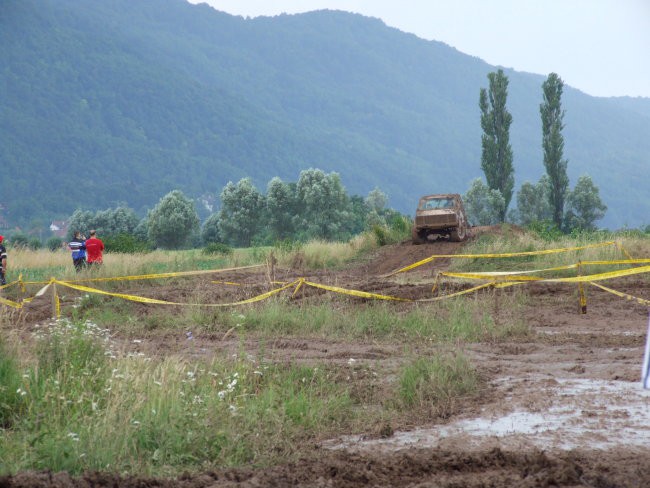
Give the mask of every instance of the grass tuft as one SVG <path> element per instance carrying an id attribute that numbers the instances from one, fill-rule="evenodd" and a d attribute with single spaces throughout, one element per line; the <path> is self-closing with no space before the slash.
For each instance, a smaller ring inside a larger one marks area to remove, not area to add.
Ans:
<path id="1" fill-rule="evenodd" d="M 478 375 L 465 356 L 459 353 L 436 356 L 432 358 L 417 358 L 402 369 L 399 380 L 398 398 L 401 406 L 406 409 L 415 408 L 426 409 L 438 415 L 444 415 L 452 409 L 454 404 L 461 398 L 476 394 L 480 383 Z"/>

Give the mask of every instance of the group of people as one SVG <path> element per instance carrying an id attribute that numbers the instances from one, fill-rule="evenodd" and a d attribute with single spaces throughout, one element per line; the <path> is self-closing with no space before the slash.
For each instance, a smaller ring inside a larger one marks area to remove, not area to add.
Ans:
<path id="1" fill-rule="evenodd" d="M 80 271 L 87 266 L 91 267 L 101 265 L 103 261 L 103 257 L 104 245 L 101 239 L 98 238 L 95 230 L 90 230 L 90 238 L 86 239 L 79 231 L 75 231 L 73 239 L 68 243 L 68 247 L 72 252 L 72 260 L 76 271 Z M 6 285 L 6 279 L 5 275 L 7 267 L 7 251 L 4 245 L 4 236 L 0 235 L 0 286 Z"/>
<path id="2" fill-rule="evenodd" d="M 91 267 L 101 265 L 103 261 L 103 256 L 104 244 L 96 235 L 96 231 L 91 229 L 88 240 L 80 231 L 75 231 L 73 238 L 68 244 L 68 247 L 71 251 L 74 268 L 79 272 L 87 266 Z"/>

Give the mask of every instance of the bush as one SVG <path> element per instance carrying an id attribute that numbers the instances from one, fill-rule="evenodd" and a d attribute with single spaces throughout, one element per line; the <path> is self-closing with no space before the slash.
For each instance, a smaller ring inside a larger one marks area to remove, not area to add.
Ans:
<path id="1" fill-rule="evenodd" d="M 527 225 L 525 228 L 535 233 L 541 239 L 545 241 L 550 242 L 555 241 L 563 237 L 563 233 L 553 221 L 547 219 L 540 221 L 534 221 Z"/>
<path id="2" fill-rule="evenodd" d="M 48 238 L 46 242 L 46 246 L 49 250 L 54 252 L 55 251 L 62 248 L 63 244 L 63 239 L 59 237 L 55 236 L 51 236 L 53 237 Z"/>
<path id="3" fill-rule="evenodd" d="M 301 250 L 304 244 L 298 241 L 289 238 L 285 238 L 287 239 L 278 240 L 274 243 L 273 247 L 281 253 L 289 253 Z"/>
<path id="4" fill-rule="evenodd" d="M 405 239 L 409 238 L 411 229 L 413 223 L 410 218 L 399 214 L 395 214 L 390 216 L 390 217 L 385 225 L 377 224 L 372 225 L 371 231 L 375 237 L 377 244 L 381 246 L 400 242 Z"/>
<path id="5" fill-rule="evenodd" d="M 11 243 L 14 248 L 23 248 L 28 247 L 29 239 L 25 234 L 19 232 L 10 237 L 10 239 L 9 239 Z"/>
<path id="6" fill-rule="evenodd" d="M 202 251 L 204 254 L 229 256 L 233 254 L 233 249 L 229 246 L 222 243 L 214 242 L 208 244 Z"/>
<path id="7" fill-rule="evenodd" d="M 41 248 L 43 244 L 42 243 L 40 239 L 36 237 L 31 237 L 33 238 L 30 238 L 27 244 L 27 247 L 32 250 L 37 250 Z"/>
<path id="8" fill-rule="evenodd" d="M 381 246 L 387 245 L 389 242 L 388 230 L 385 226 L 376 224 L 372 226 L 372 231 L 376 239 L 378 245 Z"/>
<path id="9" fill-rule="evenodd" d="M 138 253 L 142 253 L 151 251 L 151 247 L 149 243 L 138 238 L 133 235 L 121 233 L 121 234 L 107 236 L 102 238 L 107 252 L 126 253 L 133 254 Z"/>

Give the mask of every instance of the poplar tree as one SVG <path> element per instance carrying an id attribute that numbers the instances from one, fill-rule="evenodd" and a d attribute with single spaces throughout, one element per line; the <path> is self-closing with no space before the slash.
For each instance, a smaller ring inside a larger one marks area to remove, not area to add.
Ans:
<path id="1" fill-rule="evenodd" d="M 499 214 L 500 221 L 504 221 L 507 209 L 513 196 L 514 178 L 513 155 L 509 139 L 509 129 L 512 122 L 512 117 L 506 107 L 508 80 L 501 69 L 496 72 L 488 73 L 489 89 L 481 88 L 480 93 L 479 105 L 481 112 L 481 126 L 483 130 L 482 143 L 481 167 L 485 175 L 489 190 L 498 190 L 503 197 L 505 206 Z"/>
<path id="2" fill-rule="evenodd" d="M 563 158 L 564 139 L 562 133 L 564 126 L 563 122 L 564 112 L 561 106 L 561 99 L 563 88 L 563 81 L 556 73 L 550 73 L 543 85 L 543 103 L 539 105 L 542 120 L 544 164 L 549 179 L 548 196 L 552 214 L 552 220 L 559 228 L 563 228 L 564 208 L 569 182 L 567 171 L 568 161 Z"/>
<path id="3" fill-rule="evenodd" d="M 296 193 L 295 186 L 284 182 L 278 177 L 274 177 L 267 183 L 266 206 L 268 212 L 267 223 L 271 236 L 276 240 L 289 238 L 294 235 L 295 231 L 293 224 L 293 218 L 297 213 Z"/>

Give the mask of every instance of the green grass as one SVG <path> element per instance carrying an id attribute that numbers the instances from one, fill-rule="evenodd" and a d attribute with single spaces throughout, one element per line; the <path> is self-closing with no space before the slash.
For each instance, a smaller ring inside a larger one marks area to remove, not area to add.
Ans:
<path id="1" fill-rule="evenodd" d="M 22 412 L 24 391 L 20 388 L 22 383 L 21 373 L 18 362 L 14 356 L 9 353 L 9 349 L 5 342 L 4 338 L 0 335 L 0 429 L 12 427 L 11 426 L 15 420 L 15 414 Z"/>
<path id="2" fill-rule="evenodd" d="M 386 341 L 468 342 L 493 341 L 529 336 L 530 331 L 517 311 L 525 304 L 525 296 L 516 292 L 508 294 L 496 291 L 479 296 L 463 297 L 427 304 L 392 304 L 380 302 L 360 303 L 354 300 L 320 297 L 307 303 L 297 304 L 282 298 L 268 300 L 257 305 L 225 309 L 185 308 L 173 314 L 165 307 L 151 308 L 145 316 L 139 316 L 133 314 L 134 305 L 115 298 L 92 306 L 97 301 L 91 296 L 84 300 L 73 316 L 80 320 L 89 316 L 102 327 L 134 337 L 145 334 L 192 330 L 195 334 L 206 333 L 218 333 L 244 337 L 270 337 L 285 336 L 339 338 Z M 498 303 L 499 311 L 509 311 L 495 318 L 495 293 L 499 293 Z"/>
<path id="3" fill-rule="evenodd" d="M 441 416 L 453 409 L 454 404 L 464 397 L 476 394 L 480 384 L 479 376 L 464 355 L 456 353 L 457 354 L 442 354 L 429 358 L 417 358 L 403 368 L 399 380 L 399 400 L 402 408 L 409 409 L 414 407 L 427 408 Z"/>
<path id="4" fill-rule="evenodd" d="M 174 356 L 157 359 L 117 353 L 109 332 L 89 322 L 76 323 L 63 320 L 39 327 L 28 358 L 17 344 L 13 349 L 4 346 L 0 374 L 12 395 L 3 395 L 3 422 L 0 440 L 0 476 L 26 470 L 66 471 L 74 475 L 94 470 L 147 475 L 174 476 L 186 471 L 203 471 L 222 466 L 265 465 L 294 459 L 308 440 L 347 433 L 395 416 L 405 409 L 411 414 L 436 409 L 441 413 L 459 396 L 470 395 L 478 386 L 478 381 L 462 354 L 432 360 L 416 360 L 402 369 L 392 391 L 378 399 L 374 407 L 363 402 L 373 396 L 349 378 L 363 372 L 360 367 L 323 365 L 275 364 L 267 361 L 261 352 L 257 358 L 244 353 L 207 362 L 191 362 Z"/>
<path id="5" fill-rule="evenodd" d="M 15 363 L 15 354 L 3 354 L 3 377 L 18 392 L 2 411 L 8 427 L 0 438 L 0 474 L 29 469 L 64 470 L 76 475 L 88 469 L 166 475 L 218 466 L 273 462 L 297 452 L 300 442 L 326 431 L 337 431 L 355 419 L 354 406 L 343 383 L 332 381 L 324 368 L 266 363 L 263 358 L 239 357 L 192 364 L 175 357 L 155 360 L 141 357 L 120 357 L 108 345 L 108 332 L 88 323 L 77 324 L 62 321 L 42 328 L 36 341 L 35 360 L 19 375 Z"/>

